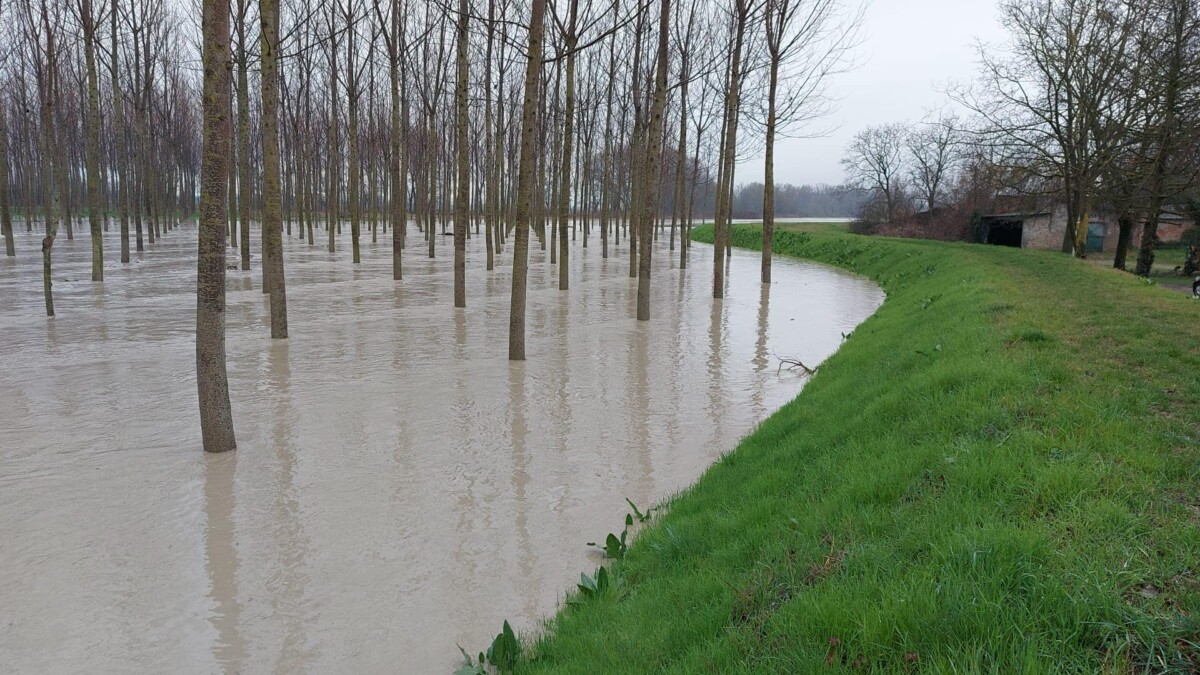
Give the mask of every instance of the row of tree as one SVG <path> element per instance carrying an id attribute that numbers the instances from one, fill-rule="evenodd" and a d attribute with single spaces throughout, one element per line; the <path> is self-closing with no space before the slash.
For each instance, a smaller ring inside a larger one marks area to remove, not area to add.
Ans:
<path id="1" fill-rule="evenodd" d="M 656 233 L 680 234 L 682 266 L 697 204 L 712 198 L 717 232 L 712 295 L 722 298 L 737 163 L 760 150 L 767 157 L 762 209 L 769 240 L 774 209 L 773 150 L 776 138 L 827 112 L 826 79 L 845 67 L 861 13 L 841 0 L 493 0 L 282 0 L 204 0 L 199 41 L 186 7 L 145 0 L 0 0 L 0 30 L 12 48 L 0 54 L 2 137 L 16 142 L 0 151 L 13 176 L 1 176 L 0 208 L 23 207 L 27 229 L 41 224 L 47 313 L 52 315 L 51 254 L 59 228 L 86 211 L 92 235 L 94 280 L 103 279 L 102 229 L 120 222 L 123 262 L 130 247 L 165 235 L 199 201 L 197 364 L 205 448 L 220 451 L 234 447 L 224 362 L 224 284 L 227 245 L 237 247 L 242 269 L 250 268 L 251 222 L 261 222 L 264 292 L 269 295 L 272 337 L 288 336 L 281 237 L 291 232 L 313 244 L 322 227 L 331 252 L 348 226 L 352 261 L 360 262 L 360 237 L 391 233 L 394 279 L 401 279 L 408 224 L 416 223 L 424 255 L 435 256 L 438 230 L 453 229 L 454 306 L 466 306 L 466 237 L 484 236 L 488 270 L 501 253 L 513 256 L 509 358 L 524 359 L 526 285 L 531 237 L 549 251 L 562 290 L 570 287 L 568 244 L 598 234 L 602 256 L 625 235 L 631 277 L 637 278 L 637 318 L 650 319 L 651 247 Z M 761 277 L 770 281 L 770 255 L 766 246 Z M 5 215 L 5 235 L 11 248 L 11 220 Z M 199 51 L 202 77 L 191 68 Z"/>
<path id="2" fill-rule="evenodd" d="M 1067 222 L 1062 251 L 1086 257 L 1087 225 L 1095 211 L 1102 208 L 1117 215 L 1120 233 L 1115 265 L 1123 270 L 1137 224 L 1142 223 L 1136 272 L 1146 276 L 1153 266 L 1160 214 L 1188 199 L 1195 191 L 1200 170 L 1200 11 L 1193 0 L 1006 0 L 1000 3 L 1001 22 L 1011 36 L 1007 44 L 979 46 L 981 73 L 977 81 L 951 90 L 952 101 L 969 113 L 963 118 L 949 117 L 916 127 L 894 124 L 868 128 L 855 136 L 844 161 L 849 182 L 870 192 L 874 219 L 892 223 L 916 202 L 931 216 L 938 206 L 953 206 L 976 195 L 981 188 L 1012 195 L 1048 196 L 1066 205 Z"/>

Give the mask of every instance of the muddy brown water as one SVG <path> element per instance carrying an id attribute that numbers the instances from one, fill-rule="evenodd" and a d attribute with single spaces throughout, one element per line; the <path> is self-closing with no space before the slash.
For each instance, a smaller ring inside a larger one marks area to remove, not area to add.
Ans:
<path id="1" fill-rule="evenodd" d="M 518 631 L 534 631 L 601 556 L 586 544 L 621 528 L 629 499 L 645 508 L 688 486 L 718 457 L 803 387 L 803 378 L 778 368 L 776 353 L 818 363 L 883 302 L 883 293 L 871 282 L 819 265 L 776 257 L 773 285 L 761 287 L 756 253 L 734 252 L 727 299 L 714 305 L 710 293 L 712 248 L 696 244 L 685 272 L 657 246 L 651 322 L 635 322 L 636 281 L 628 279 L 625 242 L 604 261 L 597 239 L 571 249 L 572 290 L 562 293 L 534 240 L 530 281 L 527 363 L 506 360 L 510 277 L 506 257 L 491 274 L 482 270 L 482 236 L 469 242 L 468 310 L 453 310 L 450 238 L 439 238 L 437 260 L 426 258 L 413 229 L 402 283 L 390 279 L 390 245 L 363 237 L 363 264 L 351 266 L 346 233 L 337 254 L 285 239 L 291 339 L 271 342 L 255 233 L 254 271 L 229 273 L 228 364 L 238 451 L 214 457 L 201 452 L 194 377 L 195 227 L 185 225 L 121 267 L 115 231 L 106 235 L 107 281 L 90 283 L 90 245 L 86 233 L 55 244 L 56 319 L 43 316 L 38 235 L 18 232 L 18 259 L 0 259 L 0 670 L 15 673 L 286 672 L 447 673 L 462 662 L 456 645 L 479 652 L 508 618 Z"/>

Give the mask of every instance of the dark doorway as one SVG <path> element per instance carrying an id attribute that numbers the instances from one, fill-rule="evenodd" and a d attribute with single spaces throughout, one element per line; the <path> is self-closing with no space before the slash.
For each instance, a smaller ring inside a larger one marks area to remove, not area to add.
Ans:
<path id="1" fill-rule="evenodd" d="M 1088 228 L 1088 232 L 1086 244 L 1086 250 L 1089 252 L 1103 252 L 1106 233 L 1106 227 L 1104 223 L 1090 222 Z"/>
<path id="2" fill-rule="evenodd" d="M 996 245 L 1020 248 L 1022 244 L 1023 232 L 1023 220 L 1005 219 L 988 220 L 988 225 L 986 243 Z"/>

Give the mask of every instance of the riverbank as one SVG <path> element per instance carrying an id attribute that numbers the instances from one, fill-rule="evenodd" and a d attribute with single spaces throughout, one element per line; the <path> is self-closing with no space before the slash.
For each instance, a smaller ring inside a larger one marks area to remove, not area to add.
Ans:
<path id="1" fill-rule="evenodd" d="M 879 281 L 890 297 L 819 371 L 800 396 L 765 422 L 645 529 L 610 573 L 621 583 L 561 611 L 518 670 L 533 672 L 816 672 L 830 669 L 869 672 L 1157 672 L 1194 669 L 1200 661 L 1200 469 L 1200 303 L 1129 276 L 1050 253 L 980 246 L 780 232 L 774 250 L 850 269 Z M 755 228 L 737 227 L 734 244 L 755 249 L 762 239 Z M 707 227 L 695 236 L 712 240 Z"/>

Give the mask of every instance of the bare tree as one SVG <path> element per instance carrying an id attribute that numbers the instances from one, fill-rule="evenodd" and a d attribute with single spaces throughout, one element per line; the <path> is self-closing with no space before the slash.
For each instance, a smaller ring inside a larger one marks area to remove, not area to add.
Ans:
<path id="1" fill-rule="evenodd" d="M 79 0 L 78 11 L 83 34 L 86 67 L 88 111 L 86 135 L 86 174 L 92 258 L 91 281 L 102 281 L 104 277 L 103 260 L 103 242 L 101 224 L 103 206 L 101 197 L 100 174 L 100 109 L 99 82 L 96 60 L 96 18 L 93 13 L 91 0 Z"/>
<path id="2" fill-rule="evenodd" d="M 237 70 L 236 86 L 237 90 L 237 200 L 240 235 L 241 268 L 244 272 L 250 270 L 250 243 L 251 197 L 252 189 L 250 151 L 249 52 L 247 30 L 250 4 L 249 0 L 235 0 L 236 15 L 235 34 L 237 38 L 236 64 Z M 269 290 L 264 282 L 262 291 L 266 294 Z"/>
<path id="3" fill-rule="evenodd" d="M 469 68 L 468 59 L 468 0 L 459 0 L 457 27 L 456 84 L 456 100 L 457 190 L 454 221 L 454 305 L 457 309 L 466 307 L 466 282 L 465 278 L 466 248 L 470 194 L 470 159 L 468 130 L 469 126 L 468 87 Z"/>
<path id="4" fill-rule="evenodd" d="M 959 160 L 959 121 L 954 116 L 947 116 L 935 121 L 924 123 L 910 131 L 905 139 L 905 145 L 910 161 L 908 176 L 925 203 L 928 214 L 932 218 L 950 174 Z"/>
<path id="5" fill-rule="evenodd" d="M 279 0 L 260 0 L 260 50 L 262 86 L 262 145 L 263 177 L 263 208 L 262 212 L 264 287 L 269 291 L 271 333 L 272 339 L 288 338 L 286 294 L 282 244 L 282 198 L 279 129 L 279 102 L 280 80 L 279 67 L 280 31 Z"/>
<path id="6" fill-rule="evenodd" d="M 750 0 L 735 0 L 732 12 L 733 34 L 730 51 L 728 75 L 725 87 L 724 131 L 720 157 L 720 177 L 718 181 L 716 209 L 714 220 L 714 271 L 713 298 L 723 298 L 725 289 L 725 271 L 724 262 L 728 232 L 731 228 L 731 212 L 730 195 L 733 185 L 733 173 L 737 148 L 737 133 L 741 83 L 743 75 L 742 62 L 745 37 L 753 8 Z"/>
<path id="7" fill-rule="evenodd" d="M 54 134 L 59 127 L 55 118 L 57 108 L 59 67 L 58 61 L 59 49 L 56 40 L 59 29 L 58 20 L 52 21 L 48 0 L 43 0 L 35 7 L 32 0 L 24 0 L 23 13 L 25 35 L 32 48 L 33 71 L 37 85 L 41 132 L 39 136 L 39 149 L 43 164 L 41 174 L 45 224 L 45 234 L 41 245 L 43 264 L 43 289 L 47 316 L 55 316 L 52 289 L 52 250 L 58 233 L 61 202 L 67 200 L 55 178 L 56 168 L 62 164 L 62 155 L 57 149 L 64 144 Z M 69 226 L 69 213 L 66 220 Z"/>
<path id="8" fill-rule="evenodd" d="M 558 278 L 559 290 L 569 290 L 569 274 L 568 243 L 566 237 L 569 216 L 572 154 L 575 132 L 576 78 L 576 58 L 579 35 L 578 28 L 579 0 L 568 0 L 569 16 L 564 33 L 565 50 L 567 49 L 565 83 L 565 99 L 563 115 L 563 127 L 560 169 L 559 200 L 557 206 L 558 250 Z"/>
<path id="9" fill-rule="evenodd" d="M 661 0 L 654 95 L 654 99 L 650 113 L 650 126 L 645 150 L 646 156 L 646 181 L 644 203 L 644 216 L 640 226 L 640 255 L 638 268 L 637 319 L 644 322 L 650 319 L 650 290 L 652 239 L 652 226 L 659 201 L 660 169 L 665 121 L 666 94 L 667 84 L 670 0 Z"/>
<path id="10" fill-rule="evenodd" d="M 850 13 L 840 0 L 764 0 L 764 28 L 768 75 L 765 132 L 765 170 L 763 204 L 763 234 L 761 283 L 770 283 L 775 212 L 774 149 L 777 133 L 824 116 L 829 110 L 829 100 L 825 94 L 825 87 L 829 76 L 847 67 L 847 55 L 855 43 L 858 28 L 862 20 L 862 10 Z"/>
<path id="11" fill-rule="evenodd" d="M 978 139 L 999 151 L 1009 164 L 1021 166 L 1049 183 L 1057 183 L 1065 197 L 1068 219 L 1062 250 L 1085 258 L 1088 225 L 1097 195 L 1096 186 L 1107 166 L 1117 160 L 1129 139 L 1126 133 L 1138 114 L 1136 106 L 1127 105 L 1122 80 L 1148 56 L 1138 49 L 1138 36 L 1145 32 L 1149 4 L 1114 0 L 1005 0 L 1001 5 L 1001 22 L 1011 35 L 1008 49 L 997 52 L 981 44 L 979 51 L 984 76 L 976 88 L 956 92 L 954 97 L 976 113 L 986 123 Z"/>
<path id="12" fill-rule="evenodd" d="M 527 62 L 525 76 L 518 178 L 509 334 L 509 360 L 525 360 L 525 324 L 530 217 L 534 192 L 534 144 L 539 104 L 539 84 L 542 67 L 542 46 L 546 5 L 546 0 L 532 0 L 527 51 Z"/>
<path id="13" fill-rule="evenodd" d="M 230 69 L 231 65 L 229 5 L 225 0 L 203 0 L 204 130 L 200 209 L 197 287 L 196 369 L 203 445 L 205 452 L 225 452 L 236 448 L 229 395 L 225 347 L 225 245 L 226 227 L 224 214 L 229 166 L 226 156 L 231 141 L 230 98 Z"/>
<path id="14" fill-rule="evenodd" d="M 15 243 L 12 225 L 9 184 L 10 180 L 9 164 L 11 151 L 8 142 L 7 102 L 0 98 L 0 226 L 5 242 L 5 257 L 15 257 Z M 0 77 L 3 77 L 8 54 L 6 50 L 0 52 Z M 5 20 L 6 3 L 0 1 L 0 21 Z"/>
<path id="15" fill-rule="evenodd" d="M 841 163 L 846 172 L 846 185 L 870 192 L 875 198 L 882 199 L 885 206 L 885 222 L 892 223 L 903 198 L 903 184 L 905 140 L 908 134 L 907 128 L 900 124 L 885 124 L 868 128 L 855 134 Z"/>
<path id="16" fill-rule="evenodd" d="M 1179 162 L 1180 155 L 1187 155 L 1186 148 L 1200 140 L 1200 42 L 1200 22 L 1194 0 L 1162 0 L 1154 5 L 1157 10 L 1149 32 L 1155 42 L 1144 46 L 1142 52 L 1149 54 L 1148 72 L 1158 76 L 1144 80 L 1151 82 L 1148 93 L 1151 121 L 1142 145 L 1145 154 L 1149 155 L 1149 169 L 1146 184 L 1146 221 L 1143 228 L 1136 270 L 1137 275 L 1148 276 L 1153 267 L 1160 214 L 1168 200 L 1178 196 L 1195 182 L 1197 168 L 1194 156 L 1186 156 L 1189 161 Z"/>
<path id="17" fill-rule="evenodd" d="M 402 5 L 401 0 L 390 0 L 390 11 L 385 21 L 381 8 L 382 3 L 375 3 L 376 14 L 387 51 L 389 71 L 391 155 L 389 165 L 389 189 L 391 200 L 390 208 L 393 254 L 393 280 L 402 280 L 402 254 L 407 218 L 405 210 L 407 198 L 407 187 L 405 154 L 407 137 L 406 121 L 402 121 L 402 109 L 401 94 L 402 80 L 401 67 L 404 38 L 401 17 L 407 9 L 407 2 Z"/>

